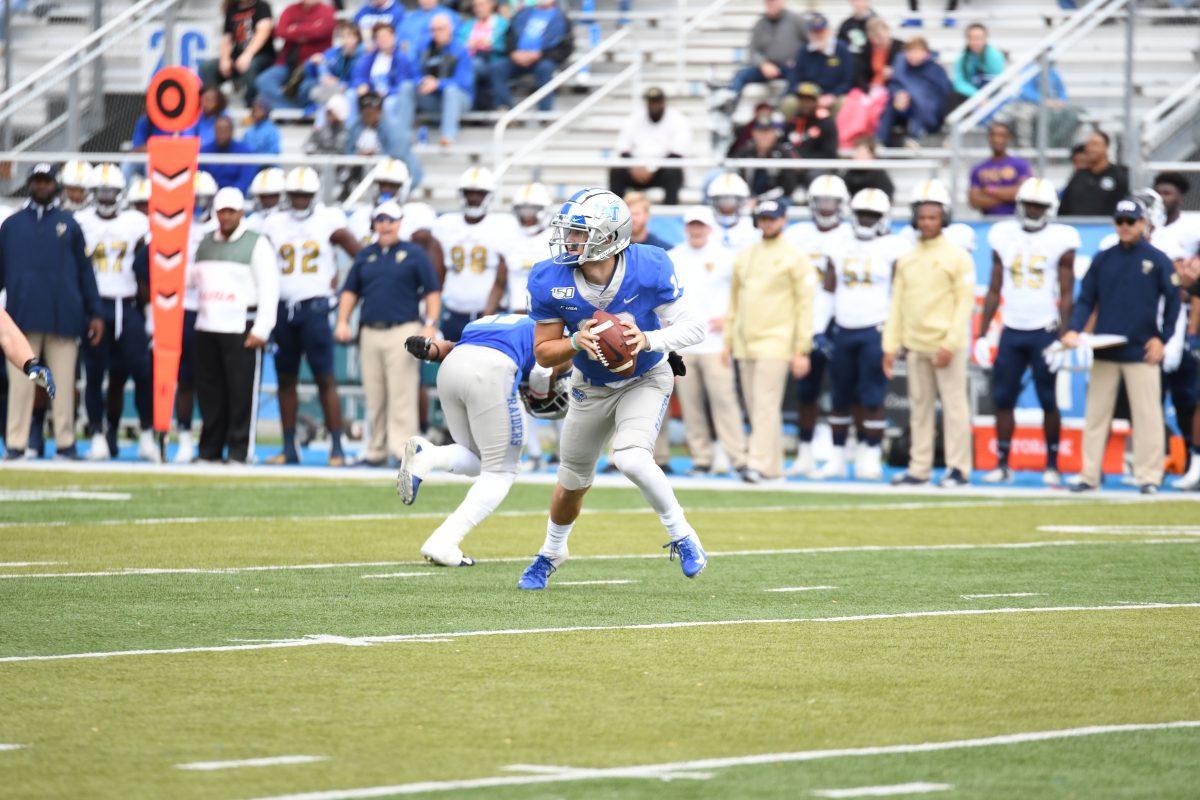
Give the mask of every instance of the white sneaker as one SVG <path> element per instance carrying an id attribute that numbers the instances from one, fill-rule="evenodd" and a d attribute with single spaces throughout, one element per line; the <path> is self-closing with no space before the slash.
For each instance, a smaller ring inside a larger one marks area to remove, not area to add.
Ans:
<path id="1" fill-rule="evenodd" d="M 985 483 L 992 484 L 1011 483 L 1013 478 L 1011 469 L 1007 467 L 997 467 L 983 476 L 981 480 Z"/>
<path id="2" fill-rule="evenodd" d="M 106 461 L 111 459 L 111 454 L 107 440 L 103 433 L 95 433 L 91 438 L 91 446 L 86 457 L 88 461 Z"/>
<path id="3" fill-rule="evenodd" d="M 155 440 L 153 430 L 144 430 L 140 432 L 138 442 L 138 458 L 153 463 L 161 463 L 161 453 L 158 444 Z"/>
<path id="4" fill-rule="evenodd" d="M 841 448 L 837 448 L 834 452 L 833 456 L 820 467 L 807 473 L 807 477 L 817 480 L 840 479 L 845 479 L 847 476 L 847 467 L 845 459 L 844 452 Z"/>
<path id="5" fill-rule="evenodd" d="M 801 443 L 799 446 L 797 456 L 790 467 L 785 471 L 785 475 L 789 477 L 796 476 L 806 476 L 815 470 L 816 464 L 813 456 L 811 443 Z"/>
<path id="6" fill-rule="evenodd" d="M 178 464 L 188 464 L 194 461 L 196 456 L 194 443 L 190 431 L 180 431 L 178 434 L 178 448 L 176 453 L 172 459 L 172 462 Z"/>
<path id="7" fill-rule="evenodd" d="M 1053 468 L 1048 468 L 1043 471 L 1043 484 L 1050 487 L 1057 487 L 1062 485 L 1062 477 L 1058 470 Z"/>
<path id="8" fill-rule="evenodd" d="M 435 564 L 448 567 L 471 566 L 475 563 L 473 559 L 464 555 L 459 545 L 446 541 L 435 531 L 422 546 L 420 551 L 423 557 Z"/>
<path id="9" fill-rule="evenodd" d="M 1186 473 L 1172 483 L 1172 487 L 1179 490 L 1188 491 L 1192 491 L 1200 489 L 1200 455 L 1192 453 L 1189 467 Z"/>
<path id="10" fill-rule="evenodd" d="M 877 446 L 869 446 L 860 443 L 857 450 L 854 466 L 854 475 L 857 480 L 879 481 L 883 477 L 881 448 Z"/>

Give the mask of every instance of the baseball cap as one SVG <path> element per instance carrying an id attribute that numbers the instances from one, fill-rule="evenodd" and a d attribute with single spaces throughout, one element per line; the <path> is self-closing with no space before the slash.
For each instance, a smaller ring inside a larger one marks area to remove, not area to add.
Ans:
<path id="1" fill-rule="evenodd" d="M 821 95 L 820 87 L 813 83 L 809 82 L 803 82 L 797 87 L 796 92 L 797 96 L 806 97 L 819 98 Z"/>
<path id="2" fill-rule="evenodd" d="M 224 187 L 219 190 L 214 197 L 213 204 L 213 211 L 228 210 L 244 211 L 245 207 L 245 199 L 243 193 L 235 187 Z"/>
<path id="3" fill-rule="evenodd" d="M 685 225 L 692 222 L 697 222 L 702 223 L 710 227 L 715 227 L 715 221 L 713 212 L 711 208 L 707 206 L 693 206 L 687 210 L 683 217 L 683 221 Z"/>
<path id="4" fill-rule="evenodd" d="M 350 112 L 350 104 L 344 94 L 339 93 L 333 95 L 326 101 L 325 108 L 327 112 L 331 113 L 339 120 L 344 122 L 349 118 Z"/>
<path id="5" fill-rule="evenodd" d="M 643 94 L 643 100 L 648 101 L 658 101 L 665 100 L 665 92 L 659 87 L 653 86 L 648 88 L 647 88 Z"/>
<path id="6" fill-rule="evenodd" d="M 32 179 L 35 177 L 48 177 L 57 180 L 57 171 L 51 163 L 47 162 L 37 162 L 30 170 L 26 179 Z"/>
<path id="7" fill-rule="evenodd" d="M 1128 197 L 1118 202 L 1114 210 L 1113 215 L 1114 219 L 1119 218 L 1127 218 L 1137 220 L 1142 220 L 1145 216 L 1145 210 L 1142 204 L 1132 197 Z"/>
<path id="8" fill-rule="evenodd" d="M 392 200 L 388 200 L 375 207 L 372 213 L 372 221 L 380 217 L 386 217 L 395 220 L 402 220 L 403 212 L 399 204 Z"/>
<path id="9" fill-rule="evenodd" d="M 787 210 L 787 201 L 782 199 L 772 199 L 759 202 L 754 211 L 754 217 L 782 218 L 786 216 Z"/>
<path id="10" fill-rule="evenodd" d="M 821 31 L 829 28 L 829 21 L 822 13 L 813 13 L 807 18 L 806 26 L 809 31 Z"/>

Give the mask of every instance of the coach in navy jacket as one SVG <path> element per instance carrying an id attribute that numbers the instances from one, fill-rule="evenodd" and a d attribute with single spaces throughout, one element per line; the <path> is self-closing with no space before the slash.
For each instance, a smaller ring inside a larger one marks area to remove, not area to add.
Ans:
<path id="1" fill-rule="evenodd" d="M 55 197 L 58 188 L 53 167 L 44 163 L 34 166 L 28 181 L 30 201 L 0 225 L 0 289 L 7 289 L 7 311 L 28 338 L 33 349 L 63 381 L 75 375 L 80 337 L 86 333 L 88 341 L 99 341 L 104 327 L 100 314 L 100 301 L 93 269 L 85 250 L 84 235 L 72 215 L 58 207 Z M 9 406 L 5 440 L 9 457 L 22 456 L 28 442 L 35 387 L 21 371 L 9 365 Z M 58 392 L 52 406 L 57 452 L 66 457 L 74 456 L 74 392 Z"/>
<path id="2" fill-rule="evenodd" d="M 1136 479 L 1143 493 L 1155 493 L 1162 480 L 1164 443 L 1160 364 L 1163 358 L 1164 344 L 1172 336 L 1180 308 L 1179 279 L 1170 258 L 1144 239 L 1147 224 L 1144 206 L 1132 198 L 1119 201 L 1113 214 L 1120 243 L 1096 255 L 1084 277 L 1063 344 L 1078 345 L 1079 334 L 1096 310 L 1095 335 L 1123 335 L 1128 341 L 1124 345 L 1096 350 L 1088 385 L 1081 480 L 1074 488 L 1081 491 L 1097 487 L 1101 479 L 1101 463 L 1120 383 L 1123 378 L 1131 408 Z"/>

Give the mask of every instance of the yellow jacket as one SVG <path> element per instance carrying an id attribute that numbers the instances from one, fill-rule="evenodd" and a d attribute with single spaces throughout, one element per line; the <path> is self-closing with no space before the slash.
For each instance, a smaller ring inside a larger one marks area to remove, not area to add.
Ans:
<path id="1" fill-rule="evenodd" d="M 943 347 L 954 352 L 967 345 L 969 319 L 975 303 L 975 272 L 973 260 L 968 252 L 942 235 L 932 240 L 920 239 L 912 250 L 897 260 L 892 288 L 891 309 L 883 334 L 883 351 L 896 354 L 901 348 L 916 352 L 932 353 Z"/>
<path id="2" fill-rule="evenodd" d="M 725 344 L 738 359 L 791 359 L 795 356 L 809 353 L 812 346 L 812 306 L 817 284 L 816 272 L 808 257 L 780 235 L 774 239 L 761 241 L 739 252 L 735 259 L 725 331 Z"/>

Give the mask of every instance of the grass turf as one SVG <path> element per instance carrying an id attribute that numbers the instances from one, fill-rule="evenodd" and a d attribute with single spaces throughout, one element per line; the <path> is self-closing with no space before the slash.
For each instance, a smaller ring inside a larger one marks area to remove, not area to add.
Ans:
<path id="1" fill-rule="evenodd" d="M 1090 725 L 1200 720 L 1200 608 L 1168 608 L 548 633 L 352 646 L 323 644 L 288 649 L 0 663 L 0 741 L 28 745 L 0 756 L 0 796 L 253 797 L 303 791 L 516 775 L 503 768 L 519 763 L 599 768 L 789 751 L 937 741 Z M 518 486 L 503 509 L 528 514 L 492 518 L 467 541 L 484 563 L 470 570 L 442 570 L 411 564 L 291 571 L 0 579 L 0 656 L 223 645 L 237 639 L 291 639 L 316 634 L 355 636 L 694 621 L 833 617 L 918 611 L 1200 602 L 1200 540 L 1158 531 L 1135 536 L 1038 530 L 1053 525 L 1196 525 L 1195 504 L 1011 503 L 1001 505 L 897 508 L 913 497 L 681 492 L 709 551 L 1079 541 L 1063 547 L 821 552 L 719 556 L 696 582 L 685 581 L 665 557 L 594 559 L 598 555 L 653 556 L 662 537 L 653 514 L 624 513 L 642 503 L 631 490 L 596 490 L 571 542 L 574 559 L 553 578 L 551 592 L 524 595 L 513 588 L 523 563 L 540 544 L 548 487 Z M 0 505 L 0 562 L 65 561 L 53 566 L 3 567 L 0 574 L 411 560 L 438 516 L 461 498 L 463 487 L 427 486 L 414 510 L 401 508 L 389 485 L 145 477 L 124 475 L 67 476 L 5 471 L 5 487 L 129 492 L 128 502 L 7 502 Z M 953 797 L 1188 797 L 1200 780 L 1200 731 L 1176 729 L 933 753 L 861 757 L 714 769 L 707 779 L 608 779 L 455 792 L 474 797 L 795 797 L 820 789 L 918 781 L 953 784 Z M 177 771 L 176 763 L 282 755 L 328 755 L 314 764 L 203 772 Z M 256 519 L 128 525 L 119 521 L 175 516 Z M 821 584 L 837 589 L 775 594 L 764 589 Z M 1022 598 L 963 598 L 964 594 L 1034 592 Z M 430 577 L 363 579 L 391 572 L 429 573 Z M 629 580 L 620 585 L 555 585 L 586 580 Z M 361 514 L 395 515 L 373 520 L 336 519 Z"/>

